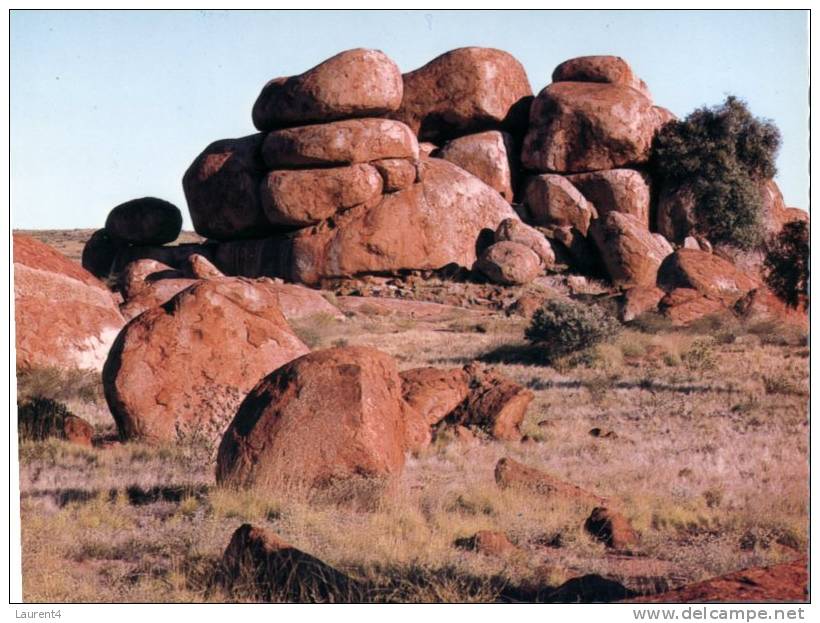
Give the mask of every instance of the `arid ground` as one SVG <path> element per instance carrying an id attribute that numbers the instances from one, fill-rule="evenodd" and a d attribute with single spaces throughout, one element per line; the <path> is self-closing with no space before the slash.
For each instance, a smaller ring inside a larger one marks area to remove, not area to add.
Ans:
<path id="1" fill-rule="evenodd" d="M 299 336 L 313 349 L 338 345 L 371 345 L 396 357 L 402 370 L 420 366 L 455 367 L 477 359 L 497 365 L 501 372 L 536 393 L 523 426 L 526 441 L 510 443 L 481 438 L 439 439 L 407 464 L 396 489 L 383 498 L 327 493 L 303 500 L 216 488 L 212 446 L 154 446 L 119 442 L 96 375 L 36 368 L 18 379 L 18 396 L 53 396 L 95 426 L 95 446 L 87 449 L 60 441 L 24 442 L 20 448 L 23 589 L 26 602 L 137 602 L 253 600 L 253 595 L 221 588 L 217 565 L 233 532 L 244 521 L 270 528 L 287 541 L 352 575 L 386 586 L 384 598 L 405 601 L 494 601 L 510 587 L 537 584 L 556 586 L 571 578 L 594 572 L 639 592 L 657 592 L 747 567 L 793 560 L 806 552 L 808 536 L 808 348 L 805 333 L 773 322 L 744 324 L 735 319 L 707 317 L 686 328 L 674 328 L 660 317 L 646 316 L 581 360 L 563 360 L 550 366 L 538 362 L 524 342 L 525 319 L 479 308 L 429 317 L 413 317 L 368 306 L 342 320 L 319 316 L 292 323 Z M 615 501 L 640 535 L 640 546 L 630 555 L 610 553 L 583 530 L 585 514 L 573 505 L 550 505 L 532 494 L 497 488 L 492 471 L 501 457 L 510 457 Z M 456 548 L 453 542 L 482 530 L 502 530 L 517 547 L 501 556 Z M 76 260 L 89 231 L 29 232 Z"/>

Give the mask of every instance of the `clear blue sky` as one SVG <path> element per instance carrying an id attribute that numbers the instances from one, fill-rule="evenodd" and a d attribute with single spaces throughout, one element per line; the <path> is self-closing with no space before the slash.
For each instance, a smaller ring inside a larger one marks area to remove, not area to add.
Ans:
<path id="1" fill-rule="evenodd" d="M 11 17 L 11 141 L 12 223 L 14 228 L 62 228 L 101 227 L 110 208 L 133 197 L 155 195 L 177 203 L 190 226 L 181 186 L 182 175 L 195 156 L 214 139 L 252 134 L 251 107 L 262 85 L 272 77 L 299 73 L 341 50 L 357 47 L 381 48 L 407 72 L 447 50 L 467 45 L 496 47 L 510 52 L 524 64 L 535 92 L 549 83 L 552 70 L 560 61 L 580 55 L 611 54 L 623 56 L 649 85 L 656 102 L 682 117 L 696 107 L 720 103 L 728 93 L 745 98 L 754 114 L 774 120 L 784 135 L 777 180 L 789 205 L 808 208 L 808 19 L 806 11 L 726 11 L 714 12 L 628 11 L 461 12 L 449 11 L 341 12 L 73 11 L 15 11 Z"/>

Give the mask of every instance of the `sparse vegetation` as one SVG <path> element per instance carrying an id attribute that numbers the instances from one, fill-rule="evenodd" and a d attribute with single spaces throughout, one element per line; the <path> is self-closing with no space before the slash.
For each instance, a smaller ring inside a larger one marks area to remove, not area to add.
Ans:
<path id="1" fill-rule="evenodd" d="M 775 160 L 780 144 L 780 132 L 771 122 L 755 118 L 742 100 L 730 95 L 721 106 L 697 109 L 683 120 L 670 122 L 657 135 L 653 148 L 652 165 L 658 180 L 668 188 L 688 187 L 694 194 L 697 229 L 712 241 L 727 243 L 746 249 L 759 245 L 762 240 L 762 202 L 759 184 L 776 173 Z"/>
<path id="2" fill-rule="evenodd" d="M 525 332 L 525 336 L 531 342 L 544 348 L 544 358 L 550 361 L 591 347 L 614 336 L 618 331 L 620 326 L 616 319 L 597 306 L 556 299 L 550 299 L 534 314 L 530 325 Z"/>
<path id="3" fill-rule="evenodd" d="M 764 263 L 766 270 L 766 282 L 775 294 L 793 308 L 808 307 L 809 261 L 809 233 L 807 223 L 800 221 L 793 221 L 785 224 L 781 232 L 769 243 Z"/>

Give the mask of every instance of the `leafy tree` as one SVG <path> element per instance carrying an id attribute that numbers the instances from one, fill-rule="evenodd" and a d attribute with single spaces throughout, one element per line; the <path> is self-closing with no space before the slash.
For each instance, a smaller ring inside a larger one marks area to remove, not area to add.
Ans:
<path id="1" fill-rule="evenodd" d="M 809 231 L 807 223 L 800 221 L 793 221 L 785 224 L 780 233 L 769 243 L 764 264 L 767 272 L 766 277 L 767 284 L 775 294 L 789 305 L 796 308 L 808 304 L 809 264 Z"/>
<path id="2" fill-rule="evenodd" d="M 776 174 L 775 159 L 780 143 L 780 131 L 769 121 L 754 118 L 743 101 L 730 95 L 722 105 L 710 108 L 700 108 L 681 121 L 673 121 L 664 126 L 656 137 L 653 147 L 652 166 L 657 179 L 665 186 L 674 188 L 686 185 L 692 189 L 695 199 L 695 217 L 698 230 L 715 242 L 730 243 L 742 248 L 752 248 L 762 242 L 762 201 L 758 184 Z"/>

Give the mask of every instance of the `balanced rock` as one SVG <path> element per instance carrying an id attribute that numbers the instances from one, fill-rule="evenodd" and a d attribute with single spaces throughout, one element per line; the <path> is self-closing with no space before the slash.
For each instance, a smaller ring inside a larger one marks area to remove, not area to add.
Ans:
<path id="1" fill-rule="evenodd" d="M 252 117 L 255 128 L 265 131 L 283 127 L 352 118 L 380 116 L 398 108 L 402 100 L 403 86 L 402 77 L 398 66 L 381 51 L 359 48 L 341 52 L 298 76 L 274 79 L 266 84 L 253 106 Z"/>
<path id="2" fill-rule="evenodd" d="M 173 242 L 180 235 L 182 224 L 182 216 L 180 210 L 169 202 L 154 197 L 146 197 L 128 201 L 115 207 L 109 214 L 106 220 L 105 229 L 109 236 L 115 239 L 134 244 L 151 245 L 159 245 Z"/>
<path id="3" fill-rule="evenodd" d="M 219 240 L 262 236 L 271 229 L 261 207 L 259 189 L 265 172 L 261 157 L 262 134 L 254 134 L 243 138 L 222 140 L 212 143 L 197 157 L 184 174 L 182 184 L 194 228 L 202 236 Z"/>
<path id="4" fill-rule="evenodd" d="M 599 56 L 587 56 L 570 59 L 557 66 L 552 75 L 553 82 L 581 82 L 604 83 L 627 86 L 637 90 L 649 98 L 649 94 L 646 84 L 636 76 L 630 66 L 622 57 L 601 55 Z"/>
<path id="5" fill-rule="evenodd" d="M 504 285 L 523 285 L 531 282 L 543 272 L 543 266 L 541 258 L 528 245 L 510 241 L 501 241 L 490 245 L 482 254 L 476 263 L 475 268 L 489 278 L 492 282 Z"/>
<path id="6" fill-rule="evenodd" d="M 236 588 L 247 590 L 249 586 L 259 599 L 267 602 L 280 601 L 295 603 L 349 603 L 362 602 L 366 594 L 365 586 L 317 558 L 298 549 L 268 530 L 243 523 L 234 533 L 222 557 L 221 566 L 225 576 L 226 587 L 230 590 Z"/>
<path id="7" fill-rule="evenodd" d="M 242 403 L 220 444 L 217 460 L 217 482 L 223 485 L 259 487 L 277 491 L 282 487 L 309 488 L 320 487 L 353 477 L 363 477 L 385 481 L 400 474 L 404 464 L 405 437 L 404 404 L 401 394 L 401 382 L 395 362 L 390 356 L 370 348 L 344 347 L 313 352 L 284 365 L 261 380 Z"/>
<path id="8" fill-rule="evenodd" d="M 653 138 L 662 121 L 650 100 L 639 91 L 620 85 L 585 82 L 556 82 L 543 89 L 535 99 L 531 107 L 529 129 L 524 140 L 521 157 L 523 166 L 533 171 L 571 173 L 638 165 L 648 161 Z"/>
<path id="9" fill-rule="evenodd" d="M 495 243 L 507 241 L 521 244 L 529 248 L 540 258 L 541 262 L 542 268 L 551 268 L 555 262 L 555 254 L 547 238 L 541 232 L 517 219 L 509 219 L 502 221 L 495 233 Z"/>
<path id="10" fill-rule="evenodd" d="M 131 320 L 118 337 L 109 354 L 103 372 L 105 396 L 122 438 L 161 442 L 186 438 L 217 439 L 227 426 L 247 392 L 266 374 L 309 350 L 292 331 L 278 307 L 276 293 L 268 283 L 235 278 L 198 282 L 179 293 L 162 306 L 152 308 Z"/>
<path id="11" fill-rule="evenodd" d="M 278 226 L 303 227 L 316 224 L 340 212 L 361 204 L 371 204 L 381 198 L 383 179 L 374 166 L 366 164 L 356 164 L 351 166 L 314 169 L 271 171 L 264 180 L 261 192 L 263 209 L 270 223 Z"/>
<path id="12" fill-rule="evenodd" d="M 354 208 L 338 215 L 332 225 L 325 223 L 301 230 L 291 238 L 280 243 L 285 246 L 280 276 L 294 282 L 314 284 L 323 278 L 355 275 L 365 273 L 391 273 L 407 269 L 418 270 L 437 269 L 452 263 L 470 269 L 476 260 L 476 242 L 484 229 L 495 230 L 504 218 L 516 218 L 515 212 L 498 194 L 477 178 L 448 162 L 434 158 L 418 163 L 422 172 L 422 182 L 388 195 L 376 206 Z"/>
<path id="13" fill-rule="evenodd" d="M 515 172 L 515 166 L 513 160 L 514 147 L 512 138 L 508 133 L 492 130 L 453 139 L 447 142 L 435 155 L 449 161 L 474 175 L 499 192 L 504 199 L 512 204 L 513 198 L 513 183 Z"/>
<path id="14" fill-rule="evenodd" d="M 578 188 L 587 200 L 595 206 L 600 218 L 611 212 L 618 212 L 634 216 L 648 229 L 650 225 L 650 196 L 649 175 L 632 169 L 612 169 L 567 176 L 568 181 Z"/>
<path id="15" fill-rule="evenodd" d="M 409 127 L 398 121 L 387 119 L 371 118 L 339 121 L 323 124 L 302 126 L 274 131 L 267 135 L 262 146 L 262 154 L 265 164 L 271 169 L 305 167 L 339 166 L 390 158 L 406 158 L 417 161 L 419 154 L 418 142 Z"/>
<path id="16" fill-rule="evenodd" d="M 526 128 L 527 112 L 532 92 L 524 67 L 513 57 L 504 51 L 489 48 L 467 47 L 453 50 L 441 55 L 420 68 L 404 75 L 404 93 L 400 109 L 391 116 L 406 123 L 422 140 L 437 143 L 456 137 L 491 129 L 505 130 L 515 134 Z"/>
<path id="17" fill-rule="evenodd" d="M 673 252 L 671 245 L 658 235 L 652 234 L 644 224 L 633 216 L 617 212 L 611 212 L 602 218 L 595 221 L 591 229 L 592 237 L 596 244 L 610 278 L 615 285 L 628 286 L 644 285 L 650 286 L 655 284 L 659 268 L 666 257 Z"/>
<path id="18" fill-rule="evenodd" d="M 533 224 L 550 227 L 572 227 L 585 236 L 588 230 L 590 221 L 598 216 L 596 209 L 572 183 L 564 176 L 553 174 L 545 174 L 531 177 L 528 181 L 525 190 L 525 203 L 528 209 L 530 219 Z"/>
<path id="19" fill-rule="evenodd" d="M 110 291 L 90 273 L 49 246 L 29 236 L 13 234 L 13 250 L 15 315 L 16 363 L 18 368 L 42 367 L 56 367 L 100 370 L 110 347 L 124 323 Z"/>
<path id="20" fill-rule="evenodd" d="M 731 263 L 715 254 L 693 249 L 679 249 L 664 260 L 657 274 L 657 282 L 660 287 L 668 291 L 677 288 L 689 288 L 694 289 L 709 298 L 730 306 L 750 290 L 759 287 L 759 282 L 739 269 Z"/>
<path id="21" fill-rule="evenodd" d="M 113 238 L 103 228 L 94 232 L 86 242 L 83 248 L 81 259 L 82 267 L 99 279 L 106 279 L 110 274 L 118 253 L 128 244 Z"/>

